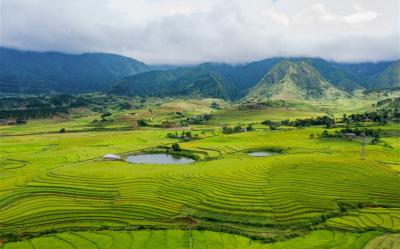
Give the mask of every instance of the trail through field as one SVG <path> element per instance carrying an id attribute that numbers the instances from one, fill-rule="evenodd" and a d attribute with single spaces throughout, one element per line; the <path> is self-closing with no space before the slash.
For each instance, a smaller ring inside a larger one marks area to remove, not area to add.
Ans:
<path id="1" fill-rule="evenodd" d="M 150 118 L 151 121 L 153 121 L 153 118 L 159 113 L 156 113 L 152 114 L 152 116 Z"/>

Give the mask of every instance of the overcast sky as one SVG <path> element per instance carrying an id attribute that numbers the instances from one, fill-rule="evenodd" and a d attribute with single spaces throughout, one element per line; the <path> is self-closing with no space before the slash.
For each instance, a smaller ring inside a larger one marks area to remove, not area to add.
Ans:
<path id="1" fill-rule="evenodd" d="M 189 64 L 207 61 L 237 63 L 277 56 L 310 56 L 345 62 L 390 60 L 400 58 L 400 0 L 227 0 L 1 0 L 1 28 L 0 45 L 27 50 L 47 51 L 52 50 L 77 53 L 86 52 L 107 52 L 123 54 L 151 64 Z"/>

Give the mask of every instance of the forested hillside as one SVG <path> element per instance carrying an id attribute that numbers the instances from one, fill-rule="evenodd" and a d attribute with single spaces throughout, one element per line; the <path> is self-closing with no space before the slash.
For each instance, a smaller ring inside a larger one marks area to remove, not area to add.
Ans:
<path id="1" fill-rule="evenodd" d="M 89 53 L 77 55 L 54 52 L 46 52 L 42 53 L 38 52 L 22 51 L 4 48 L 0 48 L 0 92 L 13 93 L 39 93 L 60 92 L 77 93 L 99 91 L 109 88 L 115 80 L 150 70 L 148 66 L 143 63 L 128 57 L 113 54 L 99 53 Z"/>

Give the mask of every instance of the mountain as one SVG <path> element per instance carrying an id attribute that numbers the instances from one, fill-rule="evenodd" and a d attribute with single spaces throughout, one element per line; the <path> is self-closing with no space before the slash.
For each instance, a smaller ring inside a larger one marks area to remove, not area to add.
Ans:
<path id="1" fill-rule="evenodd" d="M 0 92 L 23 93 L 34 93 L 63 92 L 76 93 L 97 91 L 107 89 L 115 80 L 140 73 L 149 71 L 150 67 L 139 61 L 119 55 L 102 53 L 88 53 L 77 55 L 54 52 L 37 52 L 23 51 L 5 48 L 0 48 Z"/>
<path id="2" fill-rule="evenodd" d="M 216 97 L 233 100 L 258 93 L 262 96 L 275 95 L 279 89 L 278 85 L 271 85 L 265 77 L 271 77 L 276 81 L 282 81 L 279 74 L 275 73 L 277 67 L 288 76 L 283 90 L 290 95 L 297 95 L 292 91 L 299 90 L 302 98 L 314 98 L 320 94 L 326 94 L 325 88 L 336 88 L 343 92 L 351 92 L 358 89 L 377 89 L 398 87 L 400 83 L 399 76 L 399 62 L 355 63 L 337 63 L 318 58 L 271 58 L 243 64 L 206 63 L 185 67 L 166 65 L 149 66 L 139 61 L 127 57 L 114 54 L 98 53 L 88 53 L 76 55 L 56 52 L 33 52 L 4 48 L 0 48 L 0 93 L 44 94 L 53 92 L 68 93 L 80 93 L 100 91 L 109 91 L 124 95 L 157 96 L 182 96 L 187 95 L 205 97 Z M 270 89 L 271 93 L 265 93 L 266 89 Z"/>
<path id="3" fill-rule="evenodd" d="M 314 68 L 308 60 L 283 60 L 275 65 L 260 81 L 257 85 L 251 88 L 246 98 L 249 99 L 278 99 L 291 100 L 332 99 L 348 95 L 331 84 L 315 67 Z"/>
<path id="4" fill-rule="evenodd" d="M 386 67 L 383 71 L 375 75 L 370 79 L 369 84 L 369 88 L 375 89 L 396 88 L 400 87 L 400 60 L 399 60 L 395 62 Z"/>
<path id="5" fill-rule="evenodd" d="M 350 92 L 358 89 L 362 89 L 363 87 L 359 80 L 359 77 L 348 72 L 339 67 L 336 63 L 327 61 L 323 59 L 319 58 L 307 58 L 303 59 L 311 65 L 329 82 L 336 87 L 342 90 Z"/>
<path id="6" fill-rule="evenodd" d="M 248 89 L 256 85 L 267 72 L 275 65 L 285 60 L 289 60 L 294 62 L 305 61 L 311 65 L 329 82 L 333 85 L 342 90 L 350 92 L 358 89 L 369 88 L 370 84 L 369 83 L 375 74 L 382 72 L 387 67 L 395 62 L 359 63 L 337 63 L 325 60 L 321 58 L 309 58 L 305 57 L 291 58 L 286 58 L 278 57 L 252 62 L 247 64 L 239 65 L 220 64 L 212 63 L 205 63 L 198 66 L 217 72 L 235 83 L 243 95 L 247 94 Z"/>
<path id="7" fill-rule="evenodd" d="M 200 67 L 195 67 L 193 68 L 180 68 L 172 70 L 158 71 L 152 71 L 125 78 L 117 82 L 115 86 L 112 88 L 111 93 L 122 95 L 134 95 L 146 97 L 151 96 L 157 96 L 161 97 L 168 96 L 185 96 L 208 97 L 227 99 L 235 99 L 238 95 L 238 90 L 235 84 L 227 79 L 219 73 Z"/>
<path id="8" fill-rule="evenodd" d="M 334 63 L 336 66 L 350 74 L 360 79 L 366 79 L 378 74 L 394 63 L 396 62 L 394 61 L 384 61 L 380 62 L 376 62 L 354 63 Z"/>
<path id="9" fill-rule="evenodd" d="M 126 78 L 117 82 L 111 92 L 124 95 L 155 96 L 186 96 L 215 97 L 234 100 L 244 97 L 249 98 L 301 99 L 332 99 L 350 94 L 356 89 L 370 89 L 386 87 L 386 85 L 395 85 L 398 64 L 391 62 L 387 62 L 372 64 L 366 63 L 362 65 L 356 64 L 341 64 L 324 60 L 320 58 L 273 58 L 240 65 L 232 65 L 221 63 L 204 63 L 194 67 L 159 71 L 152 71 Z M 375 82 L 374 86 L 369 82 Z"/>
<path id="10" fill-rule="evenodd" d="M 256 85 L 265 74 L 267 72 L 275 65 L 283 59 L 281 58 L 271 58 L 253 62 L 247 64 L 237 65 L 222 64 L 212 63 L 205 63 L 198 66 L 208 70 L 217 72 L 236 84 L 236 85 L 243 95 L 247 92 L 248 89 Z"/>

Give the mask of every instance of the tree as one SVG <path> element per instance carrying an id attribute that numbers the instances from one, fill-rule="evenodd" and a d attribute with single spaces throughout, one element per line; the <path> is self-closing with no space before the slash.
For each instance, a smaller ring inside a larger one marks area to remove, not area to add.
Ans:
<path id="1" fill-rule="evenodd" d="M 328 137 L 329 135 L 328 131 L 326 130 L 324 130 L 321 135 L 323 137 Z"/>
<path id="2" fill-rule="evenodd" d="M 66 131 L 65 127 L 64 129 L 63 127 L 62 130 L 61 128 L 59 132 L 61 133 L 65 133 Z"/>
<path id="3" fill-rule="evenodd" d="M 105 112 L 107 113 L 103 113 L 101 116 L 102 121 L 105 121 L 107 117 L 111 116 L 112 114 L 109 112 Z"/>
<path id="4" fill-rule="evenodd" d="M 380 138 L 378 137 L 374 137 L 370 142 L 371 145 L 375 145 L 379 143 L 380 143 Z"/>
<path id="5" fill-rule="evenodd" d="M 179 144 L 177 143 L 175 143 L 171 145 L 171 149 L 174 151 L 180 151 L 181 150 Z"/>
<path id="6" fill-rule="evenodd" d="M 240 133 L 242 131 L 242 127 L 239 125 L 234 127 L 234 132 L 236 133 Z"/>
<path id="7" fill-rule="evenodd" d="M 26 121 L 20 118 L 17 118 L 15 122 L 17 125 L 24 124 L 26 123 Z"/>
<path id="8" fill-rule="evenodd" d="M 138 122 L 137 123 L 139 127 L 143 127 L 148 126 L 147 122 L 145 120 L 141 119 L 140 119 L 136 121 Z"/>
<path id="9" fill-rule="evenodd" d="M 343 123 L 348 124 L 350 124 L 351 119 L 348 118 L 346 114 L 343 114 Z"/>
<path id="10" fill-rule="evenodd" d="M 216 109 L 220 109 L 220 107 L 218 103 L 214 102 L 210 105 L 211 108 Z"/>
<path id="11" fill-rule="evenodd" d="M 273 124 L 270 124 L 269 126 L 270 130 L 277 130 L 277 126 Z"/>

